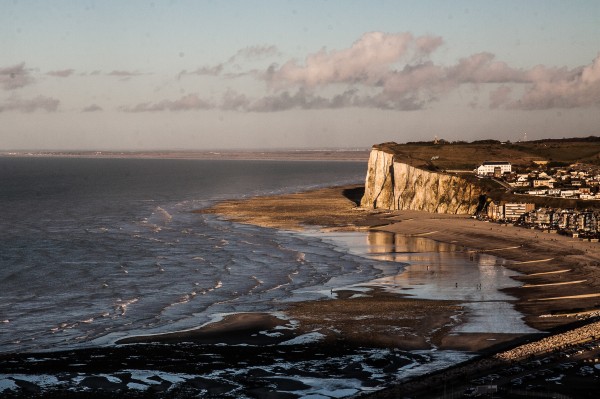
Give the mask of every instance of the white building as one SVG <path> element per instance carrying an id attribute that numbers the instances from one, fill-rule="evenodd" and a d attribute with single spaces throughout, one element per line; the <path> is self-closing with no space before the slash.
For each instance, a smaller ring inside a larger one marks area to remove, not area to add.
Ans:
<path id="1" fill-rule="evenodd" d="M 501 174 L 508 173 L 512 172 L 512 166 L 510 162 L 504 161 L 486 161 L 477 168 L 477 175 L 482 176 L 493 175 L 498 167 Z"/>

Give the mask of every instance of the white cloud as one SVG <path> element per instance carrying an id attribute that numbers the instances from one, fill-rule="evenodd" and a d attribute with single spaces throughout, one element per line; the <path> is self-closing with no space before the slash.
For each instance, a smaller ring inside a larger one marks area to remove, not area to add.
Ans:
<path id="1" fill-rule="evenodd" d="M 355 106 L 371 106 L 396 109 L 418 109 L 438 100 L 448 93 L 465 85 L 503 85 L 490 93 L 490 108 L 546 109 L 559 108 L 588 107 L 600 105 L 600 54 L 591 64 L 572 69 L 549 67 L 541 65 L 528 69 L 516 68 L 501 60 L 497 60 L 494 54 L 486 52 L 474 54 L 463 58 L 453 65 L 435 64 L 431 57 L 443 42 L 442 38 L 433 36 L 416 37 L 409 33 L 392 34 L 379 32 L 371 32 L 364 35 L 347 49 L 328 51 L 324 49 L 306 56 L 303 64 L 294 59 L 285 62 L 280 66 L 275 63 L 264 71 L 263 77 L 272 89 L 286 93 L 292 87 L 316 90 L 344 86 L 368 91 L 370 95 L 358 96 L 348 104 Z M 267 98 L 274 104 L 291 101 L 299 98 L 287 94 L 279 96 L 279 101 L 274 101 L 277 96 Z M 320 101 L 325 107 L 329 106 L 328 101 Z"/>

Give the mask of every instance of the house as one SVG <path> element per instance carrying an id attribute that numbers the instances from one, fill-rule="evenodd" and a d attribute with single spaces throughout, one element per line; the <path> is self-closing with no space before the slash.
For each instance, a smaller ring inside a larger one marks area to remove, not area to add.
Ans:
<path id="1" fill-rule="evenodd" d="M 552 225 L 554 212 L 553 210 L 543 209 L 541 209 L 537 211 L 536 216 L 536 221 L 539 226 L 543 228 L 548 228 Z"/>
<path id="2" fill-rule="evenodd" d="M 477 168 L 477 175 L 482 176 L 494 175 L 499 173 L 501 175 L 505 173 L 509 173 L 512 172 L 512 166 L 510 162 L 504 161 L 486 161 Z"/>
<path id="3" fill-rule="evenodd" d="M 560 196 L 561 192 L 561 189 L 549 189 L 548 191 L 548 195 L 553 196 Z"/>
<path id="4" fill-rule="evenodd" d="M 562 190 L 560 194 L 561 197 L 566 198 L 575 198 L 578 193 L 574 190 Z"/>
<path id="5" fill-rule="evenodd" d="M 554 186 L 554 182 L 552 179 L 546 178 L 539 178 L 533 180 L 533 187 L 546 187 L 553 188 Z"/>
<path id="6" fill-rule="evenodd" d="M 531 186 L 528 174 L 518 174 L 515 181 L 509 184 L 512 186 L 515 187 L 527 187 Z"/>
<path id="7" fill-rule="evenodd" d="M 536 190 L 529 190 L 528 189 L 527 194 L 532 195 L 541 196 L 546 195 L 548 190 L 538 189 Z"/>

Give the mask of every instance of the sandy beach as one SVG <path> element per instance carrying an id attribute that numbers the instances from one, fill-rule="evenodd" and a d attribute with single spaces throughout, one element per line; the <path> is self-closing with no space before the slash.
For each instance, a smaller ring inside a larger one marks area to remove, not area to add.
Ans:
<path id="1" fill-rule="evenodd" d="M 424 237 L 441 242 L 462 246 L 463 250 L 475 254 L 490 254 L 509 261 L 504 266 L 520 273 L 516 278 L 523 284 L 505 291 L 516 299 L 515 308 L 522 313 L 527 324 L 537 330 L 551 333 L 545 342 L 542 334 L 448 334 L 449 329 L 438 329 L 434 343 L 440 348 L 479 352 L 483 357 L 465 365 L 422 376 L 409 383 L 404 382 L 389 389 L 369 395 L 374 398 L 390 398 L 403 396 L 438 397 L 442 385 L 450 382 L 463 392 L 477 384 L 471 382 L 475 376 L 495 376 L 499 373 L 510 374 L 511 367 L 528 359 L 537 359 L 539 377 L 534 377 L 540 390 L 551 381 L 562 381 L 554 391 L 564 393 L 577 392 L 582 397 L 586 397 L 586 387 L 595 384 L 594 379 L 582 379 L 578 374 L 559 374 L 563 367 L 573 367 L 570 363 L 566 366 L 561 361 L 577 351 L 580 363 L 594 360 L 598 356 L 596 343 L 600 336 L 599 324 L 585 324 L 596 320 L 600 314 L 600 250 L 597 243 L 542 231 L 474 220 L 467 215 L 434 214 L 415 211 L 395 211 L 367 210 L 357 207 L 361 194 L 361 186 L 331 188 L 296 194 L 252 199 L 248 201 L 227 201 L 203 212 L 217 213 L 230 220 L 274 228 L 300 230 L 309 226 L 317 226 L 326 231 L 382 231 L 405 237 Z M 333 309 L 337 307 L 336 318 L 357 319 L 356 312 L 368 316 L 375 309 L 362 299 L 349 305 L 352 311 L 338 311 L 343 308 L 331 300 L 327 307 Z M 372 345 L 379 341 L 408 349 L 422 346 L 422 342 L 395 339 L 392 332 L 388 337 L 375 339 L 367 333 L 361 336 Z M 541 362 L 553 362 L 556 371 L 546 381 L 542 375 L 550 373 Z M 416 334 L 426 336 L 431 332 L 431 325 L 421 324 Z M 438 318 L 447 320 L 448 315 L 432 306 L 429 310 L 437 313 Z M 518 376 L 502 383 L 508 386 L 522 383 Z M 418 319 L 419 315 L 408 307 L 405 317 Z M 581 342 L 591 342 L 581 347 Z M 301 304 L 307 308 L 312 304 Z"/>
<path id="2" fill-rule="evenodd" d="M 364 230 L 384 231 L 407 236 L 417 236 L 462 246 L 468 251 L 491 254 L 510 261 L 509 268 L 524 274 L 518 278 L 525 285 L 510 290 L 510 294 L 517 298 L 517 308 L 525 314 L 527 323 L 534 328 L 544 331 L 600 312 L 600 252 L 597 243 L 541 231 L 521 228 L 510 225 L 483 222 L 472 219 L 467 215 L 434 214 L 416 211 L 393 211 L 366 210 L 356 207 L 362 191 L 360 186 L 321 189 L 309 192 L 278 196 L 255 198 L 243 201 L 227 201 L 200 212 L 217 213 L 230 220 L 274 228 L 298 230 L 310 226 L 319 226 L 324 229 L 341 231 Z"/>

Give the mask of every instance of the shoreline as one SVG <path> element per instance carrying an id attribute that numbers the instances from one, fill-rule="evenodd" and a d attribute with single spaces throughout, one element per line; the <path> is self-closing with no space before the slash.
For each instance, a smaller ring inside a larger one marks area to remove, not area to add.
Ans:
<path id="1" fill-rule="evenodd" d="M 547 381 L 552 381 L 554 391 L 565 395 L 575 391 L 584 398 L 595 384 L 594 377 L 582 378 L 580 372 L 564 371 L 577 363 L 582 370 L 593 370 L 584 362 L 596 362 L 600 353 L 600 314 L 600 249 L 596 243 L 550 233 L 503 224 L 478 221 L 464 215 L 434 214 L 416 211 L 367 210 L 359 208 L 360 186 L 333 188 L 284 196 L 255 199 L 246 202 L 228 201 L 216 205 L 208 211 L 237 222 L 293 230 L 302 230 L 306 225 L 317 226 L 326 231 L 381 231 L 402 236 L 425 237 L 439 242 L 458 245 L 474 253 L 489 253 L 511 262 L 504 266 L 522 274 L 513 278 L 523 284 L 519 287 L 504 289 L 506 293 L 516 298 L 515 308 L 523 314 L 526 325 L 551 334 L 522 334 L 490 346 L 485 337 L 470 337 L 464 333 L 460 342 L 481 343 L 470 347 L 457 345 L 455 349 L 472 351 L 479 354 L 477 359 L 413 378 L 408 378 L 381 391 L 365 395 L 374 398 L 393 398 L 402 396 L 441 397 L 440 387 L 449 383 L 457 386 L 458 392 L 477 389 L 476 375 L 491 382 L 499 374 L 510 375 L 518 364 L 520 370 L 537 369 L 537 374 L 518 373 L 516 378 L 500 378 L 497 384 L 505 392 L 528 392 L 519 390 L 526 378 L 536 375 L 533 379 L 541 385 L 529 385 L 548 392 Z M 578 355 L 566 367 L 563 359 L 569 359 L 574 352 Z M 546 361 L 555 365 L 551 372 L 547 369 Z M 335 202 L 340 208 L 320 205 Z M 533 366 L 526 359 L 537 359 Z M 301 212 L 310 209 L 308 218 Z M 451 341 L 453 337 L 446 334 L 446 339 Z M 544 379 L 548 373 L 555 376 Z"/>
<path id="2" fill-rule="evenodd" d="M 224 201 L 209 208 L 195 211 L 199 213 L 216 214 L 231 221 L 271 228 L 294 230 L 304 230 L 307 226 L 320 228 L 325 231 L 379 231 L 408 236 L 422 237 L 467 248 L 471 251 L 491 254 L 510 261 L 506 267 L 523 274 L 514 278 L 524 286 L 506 289 L 507 293 L 517 298 L 516 308 L 524 314 L 528 325 L 539 330 L 546 331 L 569 323 L 577 319 L 600 314 L 600 249 L 597 244 L 565 236 L 517 227 L 474 220 L 467 215 L 435 214 L 418 211 L 402 211 L 368 210 L 357 207 L 361 191 L 359 185 L 321 189 L 300 193 Z"/>
<path id="3" fill-rule="evenodd" d="M 466 316 L 460 301 L 415 299 L 403 294 L 388 292 L 381 285 L 364 288 L 332 290 L 330 298 L 289 304 L 278 313 L 233 313 L 198 328 L 179 332 L 122 338 L 106 347 L 35 353 L 16 353 L 0 355 L 0 364 L 8 375 L 55 373 L 70 384 L 97 392 L 114 392 L 114 398 L 125 392 L 134 398 L 129 384 L 153 381 L 137 397 L 163 397 L 181 390 L 202 388 L 218 395 L 244 388 L 260 397 L 276 392 L 302 392 L 305 387 L 300 376 L 315 380 L 324 374 L 340 379 L 340 396 L 367 395 L 375 398 L 396 397 L 401 394 L 428 391 L 431 386 L 454 379 L 463 383 L 472 376 L 512 364 L 505 361 L 498 362 L 494 356 L 532 340 L 536 342 L 548 334 L 450 333 Z M 323 231 L 383 231 L 394 237 L 415 236 L 463 247 L 464 252 L 488 253 L 510 261 L 509 268 L 523 274 L 516 278 L 523 286 L 505 289 L 515 299 L 515 307 L 523 314 L 528 325 L 545 332 L 565 330 L 570 333 L 579 320 L 600 315 L 600 298 L 596 289 L 599 278 L 600 253 L 591 243 L 520 228 L 476 221 L 464 216 L 408 211 L 365 210 L 357 207 L 361 194 L 361 185 L 319 189 L 300 193 L 224 201 L 195 213 L 216 215 L 232 221 L 279 229 L 296 230 L 319 228 Z M 64 397 L 66 391 L 60 386 L 44 390 L 25 379 L 11 378 L 22 391 L 12 396 Z M 239 363 L 248 365 L 242 374 L 233 373 L 240 382 L 251 378 L 251 387 L 206 379 L 214 370 L 227 370 Z M 429 369 L 420 352 L 434 353 L 431 349 L 458 350 L 463 356 Z M 289 376 L 270 364 L 274 358 L 290 364 L 316 361 L 322 371 L 312 375 L 293 365 Z M 416 366 L 421 371 L 394 387 L 398 369 Z M 370 351 L 374 357 L 348 361 L 364 351 Z M 134 370 L 145 370 L 151 377 L 137 378 Z M 369 395 L 369 387 L 392 386 Z M 361 382 L 362 386 L 343 386 L 353 379 Z M 368 363 L 374 372 L 360 371 Z"/>

